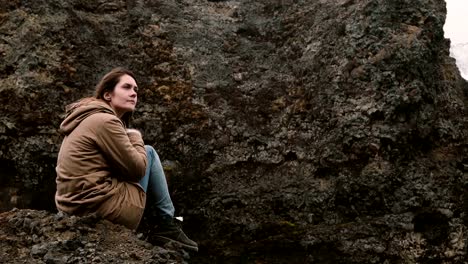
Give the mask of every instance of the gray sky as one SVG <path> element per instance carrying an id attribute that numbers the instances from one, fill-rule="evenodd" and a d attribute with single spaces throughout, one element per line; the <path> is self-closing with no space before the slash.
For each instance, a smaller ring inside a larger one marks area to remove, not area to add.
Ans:
<path id="1" fill-rule="evenodd" d="M 468 43 L 468 0 L 446 0 L 447 6 L 447 14 L 446 23 L 444 26 L 445 37 L 450 38 L 452 43 Z"/>

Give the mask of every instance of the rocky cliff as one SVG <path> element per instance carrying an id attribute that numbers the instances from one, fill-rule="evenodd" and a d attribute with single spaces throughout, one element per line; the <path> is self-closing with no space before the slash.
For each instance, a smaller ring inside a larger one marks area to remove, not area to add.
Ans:
<path id="1" fill-rule="evenodd" d="M 170 176 L 170 187 L 178 213 L 185 218 L 184 230 L 200 243 L 200 252 L 190 260 L 198 263 L 462 263 L 466 254 L 466 220 L 468 175 L 466 97 L 462 80 L 453 59 L 449 57 L 449 44 L 442 31 L 446 13 L 444 1 L 373 0 L 301 0 L 217 1 L 213 0 L 11 1 L 0 0 L 0 209 L 5 212 L 13 207 L 54 210 L 54 165 L 61 139 L 57 130 L 64 113 L 64 105 L 92 93 L 94 85 L 105 72 L 116 66 L 129 67 L 138 76 L 140 101 L 132 125 L 142 131 L 146 142 L 157 149 Z"/>

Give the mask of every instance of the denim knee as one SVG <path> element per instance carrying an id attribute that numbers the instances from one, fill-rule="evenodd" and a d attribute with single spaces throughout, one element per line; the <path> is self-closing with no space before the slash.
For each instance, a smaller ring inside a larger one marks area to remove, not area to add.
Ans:
<path id="1" fill-rule="evenodd" d="M 150 145 L 144 145 L 147 155 L 148 156 L 153 155 L 157 156 L 157 153 L 155 149 Z"/>
<path id="2" fill-rule="evenodd" d="M 144 145 L 146 152 L 149 153 L 154 151 L 155 153 L 155 149 L 150 145 Z"/>

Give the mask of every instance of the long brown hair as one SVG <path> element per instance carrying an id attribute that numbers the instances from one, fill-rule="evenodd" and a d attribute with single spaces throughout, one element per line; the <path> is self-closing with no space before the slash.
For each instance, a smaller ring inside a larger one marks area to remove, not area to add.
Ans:
<path id="1" fill-rule="evenodd" d="M 104 100 L 104 94 L 107 92 L 113 92 L 116 86 L 120 79 L 124 75 L 128 75 L 132 77 L 136 81 L 135 75 L 130 70 L 120 67 L 118 67 L 113 69 L 102 77 L 96 86 L 95 91 L 95 98 L 99 99 Z M 132 116 L 132 112 L 126 112 L 121 118 L 126 127 L 129 127 L 131 118 Z"/>

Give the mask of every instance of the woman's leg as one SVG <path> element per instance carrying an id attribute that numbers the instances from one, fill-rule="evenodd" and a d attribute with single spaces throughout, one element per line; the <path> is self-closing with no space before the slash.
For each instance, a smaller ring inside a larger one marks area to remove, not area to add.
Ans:
<path id="1" fill-rule="evenodd" d="M 141 185 L 147 194 L 148 198 L 149 198 L 147 202 L 154 203 L 158 211 L 158 215 L 163 218 L 167 217 L 169 218 L 173 218 L 175 210 L 170 196 L 166 179 L 161 162 L 157 153 L 153 147 L 145 144 L 148 162 L 146 170 L 145 175 L 140 181 Z"/>
<path id="2" fill-rule="evenodd" d="M 153 234 L 154 240 L 164 243 L 171 241 L 179 244 L 185 248 L 191 250 L 198 251 L 198 247 L 197 243 L 188 238 L 185 234 L 174 222 L 174 207 L 169 194 L 167 183 L 161 162 L 158 155 L 152 146 L 144 145 L 147 153 L 148 164 L 146 169 L 145 176 L 141 179 L 140 183 L 147 194 L 150 203 L 154 202 L 157 208 L 159 217 L 158 230 Z"/>

